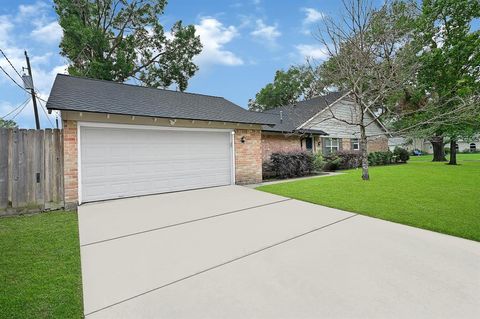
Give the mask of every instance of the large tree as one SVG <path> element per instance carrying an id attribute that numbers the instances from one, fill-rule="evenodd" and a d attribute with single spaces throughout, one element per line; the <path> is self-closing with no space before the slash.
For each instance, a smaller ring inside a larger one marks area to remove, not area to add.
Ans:
<path id="1" fill-rule="evenodd" d="M 175 83 L 181 91 L 185 90 L 189 80 L 199 68 L 192 61 L 194 56 L 200 53 L 202 47 L 199 37 L 195 35 L 195 29 L 193 25 L 184 26 L 181 21 L 176 21 L 170 31 L 165 31 L 160 21 L 167 4 L 167 0 L 54 0 L 55 8 L 59 18 L 59 23 L 63 30 L 63 37 L 60 44 L 61 54 L 69 59 L 70 63 L 68 69 L 69 74 L 114 81 L 123 82 L 130 78 L 134 78 L 149 86 L 158 87 L 167 87 Z"/>
<path id="2" fill-rule="evenodd" d="M 351 116 L 347 120 L 332 112 L 329 117 L 359 129 L 360 135 L 360 146 L 362 154 L 362 179 L 368 180 L 369 176 L 367 147 L 368 141 L 374 137 L 368 136 L 366 128 L 373 123 L 368 115 L 373 113 L 375 121 L 388 112 L 388 99 L 408 82 L 415 69 L 405 62 L 405 57 L 411 57 L 409 44 L 412 40 L 411 23 L 416 13 L 414 4 L 410 2 L 396 1 L 388 1 L 375 10 L 369 0 L 343 0 L 344 9 L 339 19 L 325 18 L 324 23 L 319 29 L 317 37 L 328 55 L 328 61 L 319 66 L 319 80 L 324 82 L 320 87 L 331 88 L 332 86 L 350 92 L 355 106 Z M 312 121 L 310 125 L 319 124 Z"/>
<path id="3" fill-rule="evenodd" d="M 257 93 L 255 99 L 249 100 L 249 109 L 257 111 L 263 111 L 285 105 L 292 104 L 301 100 L 309 99 L 319 94 L 318 88 L 315 85 L 314 78 L 308 67 L 304 64 L 299 66 L 292 66 L 285 71 L 283 70 L 277 70 L 273 82 L 268 84 Z"/>
<path id="4" fill-rule="evenodd" d="M 474 27 L 474 21 L 480 18 L 480 0 L 424 0 L 422 4 L 422 13 L 419 20 L 417 33 L 423 46 L 419 55 L 421 68 L 418 73 L 418 80 L 419 88 L 428 96 L 427 103 L 433 110 L 433 115 L 449 114 L 439 121 L 430 124 L 430 130 L 434 131 L 436 136 L 444 136 L 450 139 L 450 164 L 456 165 L 456 139 L 472 136 L 478 128 L 478 110 L 480 106 L 475 104 L 475 97 L 480 89 L 480 31 L 478 27 Z"/>

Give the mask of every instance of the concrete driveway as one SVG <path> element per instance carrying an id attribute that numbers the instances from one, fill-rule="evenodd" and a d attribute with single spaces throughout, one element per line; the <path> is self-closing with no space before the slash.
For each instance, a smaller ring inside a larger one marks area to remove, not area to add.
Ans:
<path id="1" fill-rule="evenodd" d="M 238 186 L 221 187 L 88 204 L 79 207 L 79 220 L 84 301 L 84 311 L 87 318 L 478 318 L 480 314 L 480 243 L 474 242 L 277 196 Z"/>

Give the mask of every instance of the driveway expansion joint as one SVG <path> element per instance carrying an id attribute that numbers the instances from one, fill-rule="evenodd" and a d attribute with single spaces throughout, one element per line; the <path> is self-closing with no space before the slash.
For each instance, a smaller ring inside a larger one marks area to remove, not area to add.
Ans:
<path id="1" fill-rule="evenodd" d="M 280 203 L 293 200 L 294 199 L 289 198 L 267 203 L 258 205 L 240 209 L 212 215 L 200 218 L 190 220 L 182 222 L 150 229 L 142 231 L 131 233 L 125 235 L 119 236 L 97 241 L 92 242 L 80 245 L 80 247 L 85 247 L 93 245 L 120 239 L 133 236 L 161 230 L 169 228 L 188 224 L 196 222 L 215 218 L 229 215 L 257 208 L 263 207 Z"/>
<path id="2" fill-rule="evenodd" d="M 313 229 L 299 234 L 294 236 L 278 242 L 253 251 L 249 253 L 243 255 L 205 269 L 195 273 L 178 279 L 158 287 L 148 290 L 144 292 L 125 299 L 119 301 L 112 304 L 90 312 L 84 315 L 84 317 L 94 314 L 113 307 L 148 294 L 161 289 L 189 279 L 198 276 L 202 274 L 219 268 L 243 259 L 270 249 L 284 244 L 316 232 L 350 219 L 359 215 L 358 213 L 351 213 L 351 215 L 322 226 Z M 292 199 L 288 199 L 277 202 L 277 203 L 287 201 Z M 256 207 L 261 207 L 266 205 L 260 205 Z M 206 217 L 211 218 L 216 216 Z M 224 215 L 228 213 L 224 213 Z"/>

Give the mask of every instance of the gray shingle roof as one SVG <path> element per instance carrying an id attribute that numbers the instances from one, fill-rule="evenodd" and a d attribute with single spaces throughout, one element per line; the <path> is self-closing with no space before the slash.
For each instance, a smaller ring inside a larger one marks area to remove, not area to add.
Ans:
<path id="1" fill-rule="evenodd" d="M 47 104 L 47 109 L 84 112 L 92 112 L 127 115 L 170 118 L 229 122 L 255 124 L 275 124 L 271 116 L 258 112 L 249 111 L 221 97 L 159 89 L 86 78 L 58 74 L 53 85 Z"/>
<path id="2" fill-rule="evenodd" d="M 272 127 L 268 126 L 264 126 L 263 129 L 265 131 L 291 133 L 295 132 L 295 129 L 334 102 L 343 96 L 346 92 L 333 92 L 326 95 L 313 98 L 309 100 L 297 102 L 297 104 L 278 107 L 264 112 L 266 114 L 270 115 L 273 121 L 275 121 L 275 126 Z M 326 133 L 320 130 L 312 131 L 314 130 L 309 130 L 304 133 L 314 133 L 327 135 Z M 281 111 L 283 120 L 280 119 L 280 113 Z"/>

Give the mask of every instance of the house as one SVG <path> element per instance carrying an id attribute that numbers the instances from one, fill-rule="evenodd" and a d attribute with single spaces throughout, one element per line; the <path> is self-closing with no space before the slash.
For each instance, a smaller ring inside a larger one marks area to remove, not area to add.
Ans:
<path id="1" fill-rule="evenodd" d="M 262 127 L 275 124 L 270 115 L 248 111 L 221 97 L 165 90 L 58 74 L 55 80 L 47 105 L 47 109 L 60 111 L 63 125 L 65 204 L 70 207 L 86 202 L 175 191 L 233 184 L 258 183 L 262 178 L 262 160 L 261 156 L 262 140 Z"/>
<path id="2" fill-rule="evenodd" d="M 317 97 L 290 105 L 278 107 L 264 112 L 270 116 L 275 125 L 262 127 L 262 161 L 268 160 L 273 152 L 304 150 L 326 154 L 340 150 L 360 150 L 359 139 L 360 134 L 358 126 L 350 125 L 344 122 L 355 122 L 352 118 L 358 114 L 355 105 L 347 93 L 335 92 L 326 95 Z M 381 122 L 377 120 L 372 113 L 365 113 L 365 120 L 367 124 L 366 130 L 369 141 L 367 146 L 369 151 L 388 151 L 388 132 Z M 335 119 L 331 114 L 335 114 Z"/>
<path id="3" fill-rule="evenodd" d="M 433 154 L 433 147 L 431 143 L 428 139 L 416 138 L 393 137 L 388 140 L 389 147 L 392 151 L 396 146 L 402 147 L 410 151 L 419 150 L 424 153 Z M 456 148 L 458 152 L 476 152 L 480 150 L 480 136 L 476 136 L 469 139 L 462 139 L 458 140 L 456 144 Z M 450 148 L 450 143 L 448 142 L 443 145 L 447 148 Z"/>

